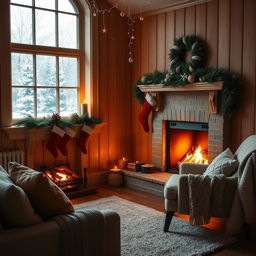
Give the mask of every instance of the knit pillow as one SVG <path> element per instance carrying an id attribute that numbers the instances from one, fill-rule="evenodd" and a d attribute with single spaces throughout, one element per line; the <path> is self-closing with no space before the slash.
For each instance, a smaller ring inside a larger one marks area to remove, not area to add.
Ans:
<path id="1" fill-rule="evenodd" d="M 224 176 L 230 176 L 234 173 L 238 166 L 239 162 L 235 159 L 233 154 L 229 148 L 227 148 L 227 149 L 216 157 L 211 163 L 206 170 L 203 175 L 209 175 L 211 176 L 219 174 L 224 174 Z"/>
<path id="2" fill-rule="evenodd" d="M 42 222 L 42 220 L 39 215 L 36 214 L 25 192 L 19 187 L 14 184 L 10 178 L 7 172 L 0 166 L 0 215 L 1 221 L 3 226 L 9 227 L 22 226 L 33 225 Z"/>
<path id="3" fill-rule="evenodd" d="M 11 177 L 17 185 L 18 184 L 26 192 L 36 210 L 40 213 L 42 217 L 47 218 L 51 216 L 68 213 L 70 213 L 74 211 L 73 205 L 62 190 L 44 174 L 41 172 L 36 171 L 24 166 L 14 162 L 10 162 L 9 165 L 9 172 Z"/>

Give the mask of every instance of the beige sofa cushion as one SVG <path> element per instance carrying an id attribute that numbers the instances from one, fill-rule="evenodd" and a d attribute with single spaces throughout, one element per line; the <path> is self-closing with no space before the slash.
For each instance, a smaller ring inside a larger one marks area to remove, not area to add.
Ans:
<path id="1" fill-rule="evenodd" d="M 218 174 L 223 174 L 227 177 L 232 175 L 234 173 L 238 166 L 239 162 L 235 159 L 233 154 L 229 148 L 227 148 L 227 149 L 216 157 L 210 164 L 206 170 L 203 175 L 208 175 L 212 176 Z"/>
<path id="2" fill-rule="evenodd" d="M 41 172 L 36 171 L 24 166 L 14 162 L 10 162 L 9 165 L 9 171 L 10 175 L 14 182 L 24 189 L 30 199 L 36 210 L 40 213 L 42 217 L 46 218 L 52 216 L 61 214 L 70 213 L 74 211 L 73 205 L 64 193 L 56 184 L 49 180 L 47 176 Z"/>
<path id="3" fill-rule="evenodd" d="M 2 224 L 7 227 L 24 226 L 37 224 L 43 221 L 42 220 L 41 217 L 35 213 L 29 200 L 25 192 L 19 187 L 14 184 L 10 178 L 7 172 L 0 166 L 0 216 Z"/>

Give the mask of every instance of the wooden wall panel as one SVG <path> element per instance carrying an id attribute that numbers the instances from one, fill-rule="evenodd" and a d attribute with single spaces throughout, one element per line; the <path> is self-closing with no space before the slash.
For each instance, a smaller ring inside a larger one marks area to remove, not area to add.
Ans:
<path id="1" fill-rule="evenodd" d="M 166 14 L 166 22 L 165 27 L 166 31 L 165 33 L 166 37 L 165 42 L 166 40 L 165 47 L 166 45 L 165 54 L 165 69 L 168 70 L 169 70 L 170 63 L 169 58 L 169 50 L 173 44 L 175 37 L 175 17 L 175 11 L 171 11 L 167 13 Z"/>
<path id="2" fill-rule="evenodd" d="M 240 35 L 243 35 L 243 21 L 244 17 L 243 6 L 243 1 L 239 0 L 233 0 L 230 9 L 230 21 L 231 25 L 230 30 L 230 69 L 238 74 L 239 74 L 239 78 L 243 84 L 242 73 L 243 59 L 242 61 L 243 51 L 243 37 Z M 231 121 L 232 127 L 236 127 L 236 129 L 232 129 L 231 138 L 232 136 L 232 147 L 236 149 L 239 145 L 241 140 L 241 126 L 242 122 L 241 111 L 240 107 L 237 112 Z"/>
<path id="3" fill-rule="evenodd" d="M 255 86 L 256 79 L 255 81 L 255 76 L 256 42 L 256 32 L 255 34 L 256 18 L 255 14 L 256 8 L 256 1 L 252 0 L 244 0 L 244 22 L 243 45 L 243 67 L 242 71 L 244 83 L 243 85 L 244 91 L 243 97 L 242 112 L 243 117 L 246 121 L 242 121 L 241 137 L 242 139 L 246 138 L 248 134 L 255 133 Z"/>
<path id="4" fill-rule="evenodd" d="M 59 156 L 56 161 L 45 148 L 45 141 L 39 141 L 35 143 L 32 148 L 32 152 L 34 159 L 33 163 L 36 169 L 43 165 L 52 165 L 66 162 L 70 162 L 71 166 L 75 171 L 80 172 L 84 167 L 88 167 L 88 173 L 93 174 L 107 170 L 115 164 L 123 155 L 131 159 L 131 109 L 131 104 L 132 92 L 130 86 L 130 68 L 131 64 L 128 61 L 128 50 L 127 19 L 120 16 L 117 9 L 105 14 L 105 22 L 107 30 L 106 34 L 101 33 L 102 25 L 102 14 L 92 19 L 98 19 L 98 22 L 93 22 L 99 26 L 93 28 L 93 36 L 95 37 L 92 42 L 98 41 L 98 61 L 99 65 L 97 69 L 99 85 L 94 84 L 95 88 L 91 97 L 92 102 L 99 104 L 92 106 L 92 113 L 98 113 L 98 117 L 108 124 L 101 128 L 100 133 L 92 135 L 88 146 L 88 155 L 82 155 L 73 140 L 68 143 L 68 157 Z M 0 132 L 0 150 L 5 150 L 21 148 L 26 149 L 25 141 L 12 141 L 8 140 L 5 133 Z M 105 1 L 98 1 L 100 9 L 108 8 L 111 6 Z"/>
<path id="5" fill-rule="evenodd" d="M 200 4 L 196 6 L 196 16 L 195 14 L 196 20 L 196 35 L 201 37 L 202 38 L 206 38 L 207 19 L 207 5 L 205 2 L 204 4 Z"/>
<path id="6" fill-rule="evenodd" d="M 209 66 L 229 69 L 237 73 L 241 81 L 243 93 L 241 106 L 239 110 L 230 120 L 231 125 L 230 130 L 231 138 L 229 146 L 235 151 L 243 139 L 252 134 L 256 133 L 256 91 L 255 87 L 256 79 L 256 40 L 255 28 L 256 24 L 256 1 L 250 0 L 213 0 L 206 3 L 199 4 L 194 6 L 164 13 L 165 15 L 165 23 L 161 25 L 159 23 L 155 24 L 143 22 L 141 25 L 144 31 L 150 31 L 152 26 L 157 28 L 157 34 L 162 32 L 165 27 L 165 56 L 162 55 L 157 47 L 156 55 L 157 63 L 159 63 L 161 58 L 165 58 L 165 67 L 169 69 L 168 53 L 176 37 L 195 33 L 207 42 L 207 56 L 206 65 Z M 142 56 L 135 53 L 136 58 L 141 58 L 140 64 L 136 63 L 132 70 L 133 76 L 137 73 L 139 74 L 138 78 L 143 75 L 149 56 L 145 56 L 145 50 Z M 135 47 L 140 44 L 142 51 L 146 49 L 149 36 L 147 33 L 142 33 L 143 41 L 141 42 L 136 41 Z M 139 126 L 133 125 L 133 136 L 141 136 L 141 131 Z M 140 156 L 134 150 L 134 159 Z M 141 72 L 136 71 L 140 66 Z M 154 52 L 147 53 L 154 56 Z M 135 117 L 138 113 L 133 111 Z M 136 80 L 135 76 L 132 80 Z"/>
<path id="7" fill-rule="evenodd" d="M 165 22 L 166 24 L 165 17 L 165 13 L 161 14 L 160 13 L 157 17 L 157 70 L 162 71 L 166 70 L 165 69 L 165 62 L 166 54 L 165 50 L 166 46 L 166 39 L 165 41 L 166 33 L 165 35 L 166 31 Z"/>

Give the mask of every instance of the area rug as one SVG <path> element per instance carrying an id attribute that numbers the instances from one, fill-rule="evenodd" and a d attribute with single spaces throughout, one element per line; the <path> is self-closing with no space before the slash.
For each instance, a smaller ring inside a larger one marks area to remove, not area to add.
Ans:
<path id="1" fill-rule="evenodd" d="M 205 228 L 192 226 L 187 222 L 177 217 L 173 217 L 169 232 L 163 232 L 163 226 L 165 214 L 156 210 L 155 210 L 114 196 L 76 205 L 74 208 L 78 210 L 91 208 L 98 209 L 111 209 L 117 212 L 121 218 L 121 255 L 124 256 L 179 256 L 206 255 L 220 249 L 237 241 L 232 237 L 227 237 L 222 234 Z"/>

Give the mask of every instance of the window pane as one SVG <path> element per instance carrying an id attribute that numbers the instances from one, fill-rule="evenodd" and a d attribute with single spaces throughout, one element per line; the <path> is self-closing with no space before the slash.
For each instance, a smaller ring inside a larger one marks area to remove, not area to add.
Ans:
<path id="1" fill-rule="evenodd" d="M 18 6 L 15 6 L 11 5 L 11 42 L 15 43 L 32 44 L 32 9 Z"/>
<path id="2" fill-rule="evenodd" d="M 31 88 L 13 88 L 12 91 L 12 104 L 13 118 L 16 119 L 22 118 L 26 116 L 26 115 L 30 115 L 34 116 L 34 90 Z"/>
<path id="3" fill-rule="evenodd" d="M 31 6 L 32 4 L 32 0 L 11 0 L 11 3 L 15 3 L 20 4 L 27 5 Z"/>
<path id="4" fill-rule="evenodd" d="M 58 0 L 58 9 L 61 11 L 73 13 L 77 13 L 75 9 L 72 4 L 71 4 L 69 0 Z"/>
<path id="5" fill-rule="evenodd" d="M 33 58 L 32 54 L 26 54 L 12 53 L 12 85 L 25 86 L 29 86 L 33 85 L 34 81 L 33 74 Z"/>
<path id="6" fill-rule="evenodd" d="M 59 46 L 61 47 L 68 48 L 72 48 L 76 49 L 77 47 L 77 17 L 73 15 L 63 14 L 59 14 Z"/>
<path id="7" fill-rule="evenodd" d="M 78 85 L 78 59 L 76 58 L 64 57 L 60 57 L 59 60 L 59 80 L 60 86 L 65 87 L 77 87 Z"/>
<path id="8" fill-rule="evenodd" d="M 51 88 L 45 89 L 38 88 L 37 91 L 37 117 L 45 117 L 50 115 L 53 113 L 57 112 L 57 104 L 56 89 Z"/>
<path id="9" fill-rule="evenodd" d="M 36 64 L 37 74 L 37 86 L 56 86 L 56 57 L 54 56 L 37 55 L 36 57 L 36 61 L 37 65 Z"/>
<path id="10" fill-rule="evenodd" d="M 56 46 L 55 25 L 55 13 L 53 12 L 40 10 L 36 10 L 35 12 L 36 24 L 36 45 L 52 46 Z"/>
<path id="11" fill-rule="evenodd" d="M 55 10 L 55 0 L 35 0 L 35 6 L 38 7 L 51 9 Z"/>
<path id="12" fill-rule="evenodd" d="M 60 115 L 63 116 L 69 116 L 74 113 L 77 113 L 78 111 L 78 90 L 76 89 L 60 89 Z"/>

